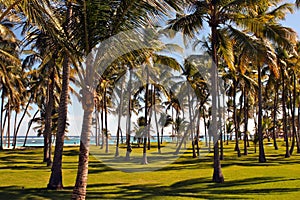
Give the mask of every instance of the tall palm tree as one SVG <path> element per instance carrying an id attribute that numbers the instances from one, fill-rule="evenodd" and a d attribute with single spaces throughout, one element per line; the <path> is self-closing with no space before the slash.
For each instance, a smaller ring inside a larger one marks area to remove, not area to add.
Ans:
<path id="1" fill-rule="evenodd" d="M 78 25 L 82 25 L 82 29 L 77 27 L 77 31 L 83 31 L 74 37 L 79 39 L 79 46 L 85 56 L 87 56 L 99 41 L 101 41 L 115 35 L 121 31 L 128 30 L 128 28 L 133 28 L 138 26 L 148 24 L 147 16 L 149 13 L 166 14 L 170 6 L 166 7 L 165 2 L 151 0 L 146 2 L 142 1 L 112 1 L 99 3 L 99 1 L 79 2 L 77 3 L 81 3 L 78 19 L 81 23 L 75 23 Z M 92 118 L 92 113 L 94 106 L 94 91 L 95 65 L 93 57 L 86 57 L 87 67 L 85 68 L 81 65 L 79 65 L 79 74 L 82 90 L 81 89 L 82 94 L 85 98 L 82 99 L 82 103 L 84 112 L 81 136 L 79 159 L 77 175 L 76 181 L 72 196 L 72 199 L 85 199 L 86 195 L 86 191 L 88 170 L 89 142 L 90 127 Z M 100 58 L 101 64 L 103 64 L 105 58 L 109 52 L 105 52 L 105 57 L 103 54 L 104 52 L 99 51 Z M 98 22 L 91 19 L 99 20 Z M 91 18 L 91 16 L 95 16 L 95 18 Z"/>

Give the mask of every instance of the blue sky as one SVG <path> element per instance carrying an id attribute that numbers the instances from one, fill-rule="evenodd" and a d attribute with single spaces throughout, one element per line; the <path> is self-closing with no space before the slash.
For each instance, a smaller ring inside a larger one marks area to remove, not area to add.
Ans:
<path id="1" fill-rule="evenodd" d="M 300 29 L 299 23 L 300 19 L 300 7 L 297 11 L 292 14 L 288 14 L 285 21 L 282 24 L 289 27 L 293 28 L 298 34 L 298 38 L 299 37 Z M 287 1 L 293 3 L 296 1 L 294 0 L 289 0 Z"/>

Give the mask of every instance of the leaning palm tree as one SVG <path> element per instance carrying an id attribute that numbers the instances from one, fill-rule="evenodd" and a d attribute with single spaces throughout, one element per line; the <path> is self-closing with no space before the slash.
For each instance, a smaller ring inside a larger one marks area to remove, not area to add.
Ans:
<path id="1" fill-rule="evenodd" d="M 79 70 L 79 74 L 78 74 L 81 84 L 82 104 L 84 112 L 81 136 L 78 168 L 75 186 L 72 195 L 72 199 L 85 199 L 86 195 L 86 191 L 88 171 L 89 141 L 92 118 L 92 114 L 94 106 L 94 98 L 95 78 L 100 79 L 103 72 L 101 67 L 107 68 L 111 63 L 110 62 L 125 54 L 129 51 L 128 47 L 139 46 L 142 41 L 144 41 L 144 37 L 141 38 L 141 34 L 135 34 L 137 42 L 127 40 L 129 36 L 124 33 L 122 33 L 117 36 L 119 40 L 123 39 L 122 45 L 115 40 L 113 45 L 108 45 L 113 49 L 106 49 L 109 47 L 104 44 L 101 45 L 101 49 L 91 52 L 98 42 L 102 41 L 121 32 L 130 28 L 134 28 L 138 26 L 142 26 L 148 23 L 147 17 L 149 13 L 166 14 L 170 7 L 165 5 L 165 2 L 151 0 L 146 2 L 142 1 L 111 1 L 98 3 L 100 1 L 89 1 L 77 2 L 80 6 L 77 7 L 81 9 L 77 16 L 76 25 L 83 26 L 80 28 L 74 29 L 74 38 L 79 41 L 78 46 L 82 51 L 86 61 L 86 67 L 80 63 L 78 64 Z M 100 77 L 95 77 L 97 70 Z M 96 69 L 100 64 L 100 68 Z"/>

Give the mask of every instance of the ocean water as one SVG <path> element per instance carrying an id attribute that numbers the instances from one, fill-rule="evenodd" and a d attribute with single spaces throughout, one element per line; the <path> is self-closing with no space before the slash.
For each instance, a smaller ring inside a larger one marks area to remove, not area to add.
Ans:
<path id="1" fill-rule="evenodd" d="M 24 146 L 35 147 L 43 146 L 44 142 L 44 139 L 41 135 L 40 137 L 36 136 L 28 136 L 27 138 L 26 145 Z M 65 139 L 64 143 L 66 146 L 75 145 L 79 145 L 80 143 L 80 136 L 67 136 Z M 25 138 L 25 136 L 18 136 L 17 138 L 17 142 L 16 146 L 19 147 L 23 146 Z M 163 139 L 163 141 L 167 142 L 171 142 L 175 140 L 175 139 L 169 136 L 164 136 Z M 116 142 L 116 138 L 115 136 L 111 136 L 109 139 L 109 144 L 115 144 Z M 91 145 L 95 145 L 95 137 L 91 137 L 90 139 L 90 143 Z M 151 140 L 151 142 L 157 142 L 156 137 L 152 137 Z M 131 138 L 131 142 L 135 142 L 136 141 L 133 136 Z M 11 137 L 10 140 L 11 145 L 12 145 L 13 139 L 13 137 Z M 123 141 L 125 144 L 126 140 L 125 135 L 123 138 Z M 4 146 L 7 146 L 7 139 L 5 136 L 4 140 L 6 140 L 6 145 Z M 55 137 L 52 142 L 54 145 L 55 143 Z M 120 138 L 120 142 L 121 144 L 121 140 Z M 5 142 L 2 143 L 5 144 Z"/>

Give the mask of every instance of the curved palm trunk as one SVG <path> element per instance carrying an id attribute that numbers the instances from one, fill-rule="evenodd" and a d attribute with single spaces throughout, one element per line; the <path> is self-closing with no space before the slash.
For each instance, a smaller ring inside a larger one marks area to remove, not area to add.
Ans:
<path id="1" fill-rule="evenodd" d="M 51 173 L 48 185 L 47 184 L 47 189 L 63 189 L 62 176 L 62 158 L 64 142 L 64 139 L 66 127 L 67 115 L 68 104 L 69 98 L 68 99 L 69 91 L 69 85 L 70 71 L 69 58 L 67 54 L 64 57 L 63 63 L 62 82 L 62 88 L 60 96 L 60 100 L 58 112 L 58 121 L 56 137 L 56 141 L 54 155 L 53 164 L 51 169 Z M 67 26 L 65 27 L 65 32 L 68 33 L 68 27 L 67 27 L 70 23 L 70 20 L 69 20 L 72 15 L 72 8 L 71 4 L 68 0 L 66 3 L 67 8 L 67 12 L 66 16 L 67 22 L 66 21 Z"/>
<path id="2" fill-rule="evenodd" d="M 52 189 L 56 190 L 59 189 L 63 189 L 62 176 L 62 158 L 64 142 L 65 131 L 66 127 L 67 113 L 68 102 L 69 88 L 69 78 L 70 74 L 69 57 L 65 56 L 63 64 L 62 86 L 62 91 L 61 91 L 59 107 L 58 114 L 58 127 L 56 135 L 56 141 L 54 155 L 53 164 L 52 166 L 50 179 L 48 184 L 47 189 Z"/>
<path id="3" fill-rule="evenodd" d="M 89 102 L 83 102 L 84 112 L 82 128 L 81 134 L 80 145 L 79 159 L 78 164 L 78 168 L 75 186 L 73 190 L 72 196 L 71 200 L 81 200 L 85 199 L 86 195 L 86 191 L 88 175 L 88 171 L 89 151 L 90 136 L 92 120 L 93 107 L 93 97 L 92 93 L 89 93 L 89 91 L 85 91 L 85 96 Z"/>
<path id="4" fill-rule="evenodd" d="M 32 99 L 32 96 L 31 96 L 28 101 L 24 111 L 17 126 L 14 138 L 14 143 L 13 145 L 15 149 L 16 146 L 17 136 L 21 125 L 24 119 L 27 112 L 27 111 Z"/>
<path id="5" fill-rule="evenodd" d="M 3 127 L 2 125 L 2 130 L 3 138 L 4 136 L 4 130 L 5 128 L 8 115 L 8 110 L 6 110 L 4 118 Z M 4 146 L 6 146 L 7 141 L 7 137 L 5 138 L 4 137 L 3 143 Z"/>
<path id="6" fill-rule="evenodd" d="M 262 124 L 262 93 L 261 89 L 262 85 L 261 80 L 261 69 L 259 64 L 258 66 L 258 108 L 258 133 L 259 151 L 259 162 L 266 162 L 265 154 L 264 149 L 263 141 Z"/>
<path id="7" fill-rule="evenodd" d="M 24 148 L 26 145 L 26 144 L 29 132 L 32 124 L 32 120 L 30 120 L 28 127 L 26 132 L 24 141 L 23 146 Z M 38 113 L 39 111 L 38 109 L 33 116 L 32 119 L 34 119 Z"/>

